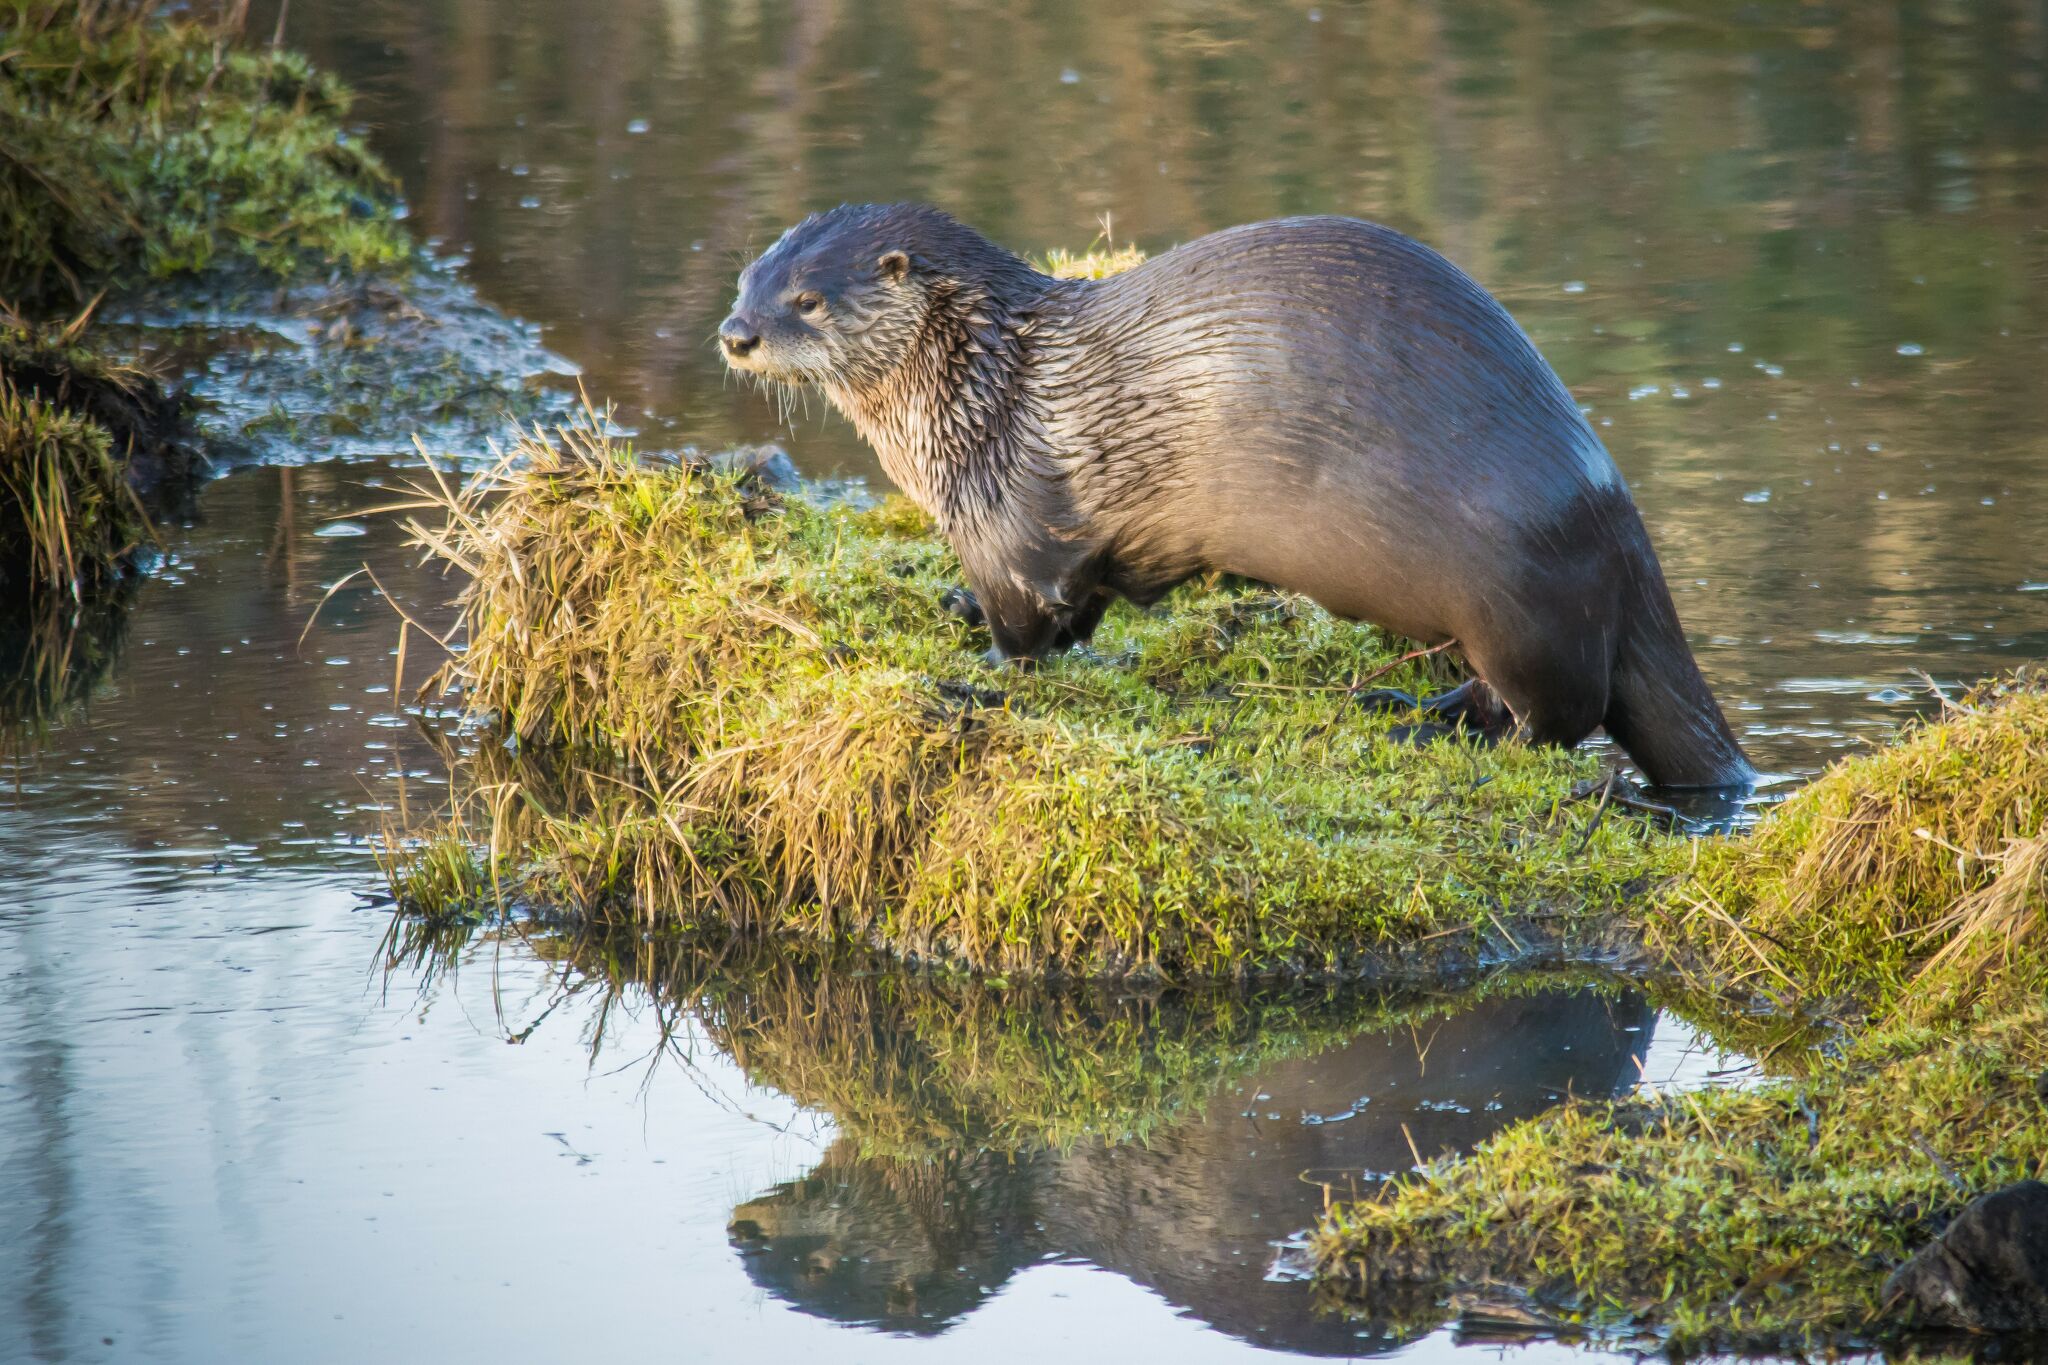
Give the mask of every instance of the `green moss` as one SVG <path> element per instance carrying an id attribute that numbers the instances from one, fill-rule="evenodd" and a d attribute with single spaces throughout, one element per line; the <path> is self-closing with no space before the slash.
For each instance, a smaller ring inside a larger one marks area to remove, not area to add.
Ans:
<path id="1" fill-rule="evenodd" d="M 1760 995 L 1850 1026 L 1836 1048 L 1776 1056 L 1777 1078 L 1755 1089 L 1620 1106 L 1579 1105 L 1507 1131 L 1464 1161 L 1437 1164 L 1375 1201 L 1335 1209 L 1314 1238 L 1321 1275 L 1358 1297 L 1425 1287 L 1444 1305 L 1505 1288 L 1535 1297 L 1562 1321 L 1661 1333 L 1675 1346 L 1816 1344 L 1900 1336 L 1914 1328 L 1880 1301 L 1885 1276 L 1977 1195 L 2048 1172 L 2048 1112 L 2034 1086 L 2048 1065 L 2047 847 L 2048 689 L 2035 674 L 1993 684 L 1879 752 L 1839 765 L 1786 804 L 1748 841 L 1707 849 L 1699 870 L 1645 919 L 1650 936 L 1706 986 L 1738 998 Z"/>
<path id="2" fill-rule="evenodd" d="M 159 18 L 153 6 L 113 4 L 83 8 L 41 0 L 11 0 L 0 7 L 0 271 L 17 303 L 36 307 L 65 296 L 82 299 L 110 277 L 165 275 L 238 260 L 281 271 L 311 259 L 363 267 L 401 260 L 410 249 L 390 210 L 391 178 L 375 159 L 343 134 L 347 92 L 292 53 L 246 50 L 222 23 Z"/>
<path id="3" fill-rule="evenodd" d="M 1549 749 L 1401 745 L 1351 701 L 1352 680 L 1420 681 L 1388 640 L 1283 594 L 1192 586 L 1160 613 L 1114 610 L 1091 649 L 1027 672 L 979 663 L 985 642 L 938 605 L 958 571 L 946 546 L 897 502 L 871 512 L 778 500 L 714 475 L 644 461 L 586 427 L 526 445 L 494 475 L 436 505 L 446 519 L 416 529 L 433 553 L 475 575 L 462 600 L 466 648 L 444 679 L 524 745 L 581 749 L 580 778 L 559 801 L 493 772 L 470 783 L 489 807 L 467 813 L 498 853 L 500 886 L 603 922 L 723 927 L 870 943 L 902 956 L 1006 973 L 1204 977 L 1431 967 L 1598 936 L 1612 912 L 1683 858 L 1680 847 L 1564 799 L 1595 760 Z"/>

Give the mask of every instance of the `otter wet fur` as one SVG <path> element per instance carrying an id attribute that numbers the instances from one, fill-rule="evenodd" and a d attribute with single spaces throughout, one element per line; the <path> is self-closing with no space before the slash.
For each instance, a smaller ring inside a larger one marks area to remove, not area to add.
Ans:
<path id="1" fill-rule="evenodd" d="M 1657 558 L 1622 475 L 1557 376 L 1503 307 L 1437 252 L 1389 228 L 1342 217 L 1301 217 L 1218 231 L 1102 281 L 1054 279 L 934 207 L 845 206 L 804 219 L 744 270 L 719 342 L 731 367 L 774 382 L 817 385 L 875 449 L 887 474 L 935 520 L 957 553 L 1001 657 L 1031 659 L 1087 639 L 1115 595 L 1146 606 L 1189 577 L 1220 570 L 1307 595 L 1341 618 L 1370 622 L 1429 644 L 1455 639 L 1476 677 L 1422 708 L 1448 723 L 1570 747 L 1602 725 L 1658 786 L 1738 788 L 1755 775 L 1684 640 Z"/>

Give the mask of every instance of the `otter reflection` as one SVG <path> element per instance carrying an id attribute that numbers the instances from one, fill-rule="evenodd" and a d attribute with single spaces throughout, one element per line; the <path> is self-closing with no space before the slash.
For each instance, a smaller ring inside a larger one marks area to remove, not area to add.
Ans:
<path id="1" fill-rule="evenodd" d="M 1047 1259 L 1078 1258 L 1125 1276 L 1226 1333 L 1257 1343 L 1316 1353 L 1354 1354 L 1375 1344 L 1354 1321 L 1312 1314 L 1304 1286 L 1270 1278 L 1275 1242 L 1311 1224 L 1322 1206 L 1325 1182 L 1343 1194 L 1449 1149 L 1465 1150 L 1509 1122 L 1536 1114 L 1568 1094 L 1603 1098 L 1624 1091 L 1637 1079 L 1655 1014 L 1638 995 L 1552 991 L 1483 1001 L 1458 1014 L 1358 1036 L 1309 1056 L 1268 1061 L 1219 1086 L 1204 1106 L 1134 1142 L 1083 1139 L 1064 1150 L 1000 1151 L 953 1148 L 935 1156 L 864 1156 L 857 1136 L 839 1138 L 812 1172 L 738 1207 L 730 1232 L 755 1282 L 789 1303 L 820 1316 L 912 1334 L 943 1333 L 1022 1267 Z"/>

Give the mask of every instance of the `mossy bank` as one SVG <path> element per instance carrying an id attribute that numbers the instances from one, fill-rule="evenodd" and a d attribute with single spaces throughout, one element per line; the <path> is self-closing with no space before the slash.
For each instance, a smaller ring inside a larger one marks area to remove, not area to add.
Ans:
<path id="1" fill-rule="evenodd" d="M 1465 1160 L 1437 1163 L 1328 1218 L 1313 1241 L 1321 1275 L 1359 1300 L 1420 1288 L 1441 1314 L 1510 1296 L 1558 1326 L 1658 1335 L 1678 1347 L 1824 1345 L 1904 1338 L 1919 1329 L 1981 1326 L 1947 1305 L 1886 1293 L 1887 1276 L 1979 1196 L 2048 1172 L 2048 931 L 2048 686 L 2038 674 L 1985 688 L 1885 749 L 1834 768 L 1772 815 L 1752 838 L 1717 847 L 1641 919 L 1648 939 L 1730 1001 L 1812 1014 L 1839 1026 L 1834 1046 L 1771 1058 L 1776 1077 L 1753 1089 L 1604 1105 L 1576 1105 L 1508 1131 Z"/>
<path id="2" fill-rule="evenodd" d="M 418 532 L 434 554 L 472 577 L 463 597 L 462 649 L 442 680 L 522 747 L 571 753 L 567 780 L 472 779 L 462 821 L 398 869 L 403 899 L 426 908 L 499 895 L 637 927 L 710 927 L 848 941 L 991 973 L 1192 978 L 1436 971 L 1451 964 L 1600 949 L 1615 911 L 1683 864 L 1686 850 L 1572 791 L 1599 771 L 1596 759 L 1547 749 L 1403 745 L 1352 700 L 1357 684 L 1425 682 L 1401 642 L 1334 620 L 1302 599 L 1219 586 L 1183 591 L 1161 612 L 1114 611 L 1092 650 L 1028 671 L 983 665 L 984 639 L 941 606 L 958 570 L 942 541 L 900 500 L 865 509 L 785 497 L 721 472 L 646 459 L 588 425 L 524 444 L 505 465 L 461 494 L 431 487 Z"/>
<path id="3" fill-rule="evenodd" d="M 127 0 L 90 5 L 11 0 L 0 8 L 0 269 L 16 307 L 39 311 L 78 306 L 109 282 L 186 273 L 229 261 L 245 261 L 279 272 L 316 262 L 362 268 L 402 261 L 412 250 L 392 212 L 394 183 L 378 161 L 344 132 L 348 92 L 295 54 L 249 43 L 231 20 L 215 17 L 167 17 L 160 6 Z"/>

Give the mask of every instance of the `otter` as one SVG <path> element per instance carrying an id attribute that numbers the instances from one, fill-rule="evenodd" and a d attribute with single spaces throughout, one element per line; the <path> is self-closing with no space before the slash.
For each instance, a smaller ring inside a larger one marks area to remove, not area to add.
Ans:
<path id="1" fill-rule="evenodd" d="M 1217 231 L 1101 281 L 1054 279 L 939 209 L 920 205 L 857 205 L 806 217 L 745 268 L 718 340 L 730 367 L 763 380 L 818 387 L 874 448 L 886 473 L 934 519 L 956 552 L 1000 657 L 1030 661 L 1087 639 L 1115 596 L 1147 607 L 1184 580 L 1218 570 L 1304 594 L 1341 618 L 1371 623 L 1430 645 L 1454 640 L 1475 676 L 1427 703 L 1389 692 L 1376 702 L 1419 706 L 1441 722 L 1571 747 L 1602 726 L 1656 786 L 1733 788 L 1755 774 L 1692 657 L 1655 553 L 1624 478 L 1561 381 L 1500 303 L 1444 256 L 1394 229 L 1341 216 L 1298 217 Z"/>

